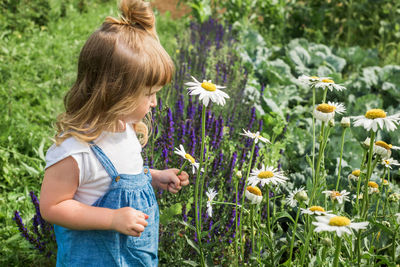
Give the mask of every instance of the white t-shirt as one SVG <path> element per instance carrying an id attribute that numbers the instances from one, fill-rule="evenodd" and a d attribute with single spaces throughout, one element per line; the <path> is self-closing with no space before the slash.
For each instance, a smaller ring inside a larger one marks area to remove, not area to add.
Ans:
<path id="1" fill-rule="evenodd" d="M 46 154 L 46 168 L 47 168 L 64 159 L 71 156 L 75 159 L 79 168 L 79 184 L 73 199 L 86 204 L 91 205 L 108 190 L 111 181 L 110 177 L 92 151 L 88 144 L 77 140 L 73 137 L 68 138 L 58 146 L 54 144 L 50 147 Z M 126 130 L 123 132 L 104 132 L 94 141 L 103 151 L 113 164 L 118 173 L 129 174 L 138 174 L 142 172 L 143 166 L 143 160 L 141 154 L 141 146 L 134 130 L 130 124 L 126 124 Z"/>

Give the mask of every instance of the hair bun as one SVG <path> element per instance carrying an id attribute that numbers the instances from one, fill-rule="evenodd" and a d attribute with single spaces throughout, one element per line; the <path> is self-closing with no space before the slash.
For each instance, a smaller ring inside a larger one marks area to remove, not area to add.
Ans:
<path id="1" fill-rule="evenodd" d="M 123 17 L 129 24 L 133 25 L 138 24 L 146 30 L 151 30 L 155 25 L 155 20 L 153 12 L 150 3 L 142 0 L 121 0 L 119 7 Z"/>

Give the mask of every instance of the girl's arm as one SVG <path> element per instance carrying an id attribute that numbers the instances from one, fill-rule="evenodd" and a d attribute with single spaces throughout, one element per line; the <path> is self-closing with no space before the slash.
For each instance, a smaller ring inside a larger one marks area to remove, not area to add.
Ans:
<path id="1" fill-rule="evenodd" d="M 149 217 L 140 211 L 127 207 L 115 210 L 111 209 L 90 206 L 79 202 L 73 199 L 73 197 L 78 187 L 79 175 L 79 169 L 77 164 L 71 156 L 46 169 L 42 185 L 40 199 L 40 211 L 44 219 L 52 223 L 68 228 L 76 230 L 114 230 L 128 235 L 139 236 L 147 225 L 146 219 Z"/>

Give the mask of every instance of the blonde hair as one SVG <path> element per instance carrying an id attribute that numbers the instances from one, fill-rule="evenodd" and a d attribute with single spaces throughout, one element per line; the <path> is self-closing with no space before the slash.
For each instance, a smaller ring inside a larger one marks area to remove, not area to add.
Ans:
<path id="1" fill-rule="evenodd" d="M 116 131 L 118 126 L 118 119 L 135 110 L 140 104 L 137 100 L 146 88 L 150 92 L 153 86 L 163 86 L 171 81 L 174 69 L 172 60 L 160 43 L 155 28 L 155 18 L 149 3 L 139 0 L 121 0 L 119 7 L 121 14 L 119 19 L 107 17 L 101 27 L 90 36 L 80 52 L 77 77 L 76 81 L 64 98 L 65 112 L 58 116 L 56 125 L 57 129 L 55 140 L 57 146 L 67 138 L 72 136 L 82 141 L 87 142 L 94 140 L 104 131 Z M 141 122 L 133 127 L 143 135 L 142 146 L 147 142 L 148 128 Z"/>

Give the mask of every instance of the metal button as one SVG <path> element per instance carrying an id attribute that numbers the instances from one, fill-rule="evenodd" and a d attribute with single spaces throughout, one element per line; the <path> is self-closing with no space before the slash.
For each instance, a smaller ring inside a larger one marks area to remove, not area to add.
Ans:
<path id="1" fill-rule="evenodd" d="M 116 183 L 117 182 L 120 180 L 120 176 L 117 176 L 115 179 Z"/>
<path id="2" fill-rule="evenodd" d="M 145 175 L 146 174 L 148 173 L 148 169 L 146 167 L 144 170 Z"/>

